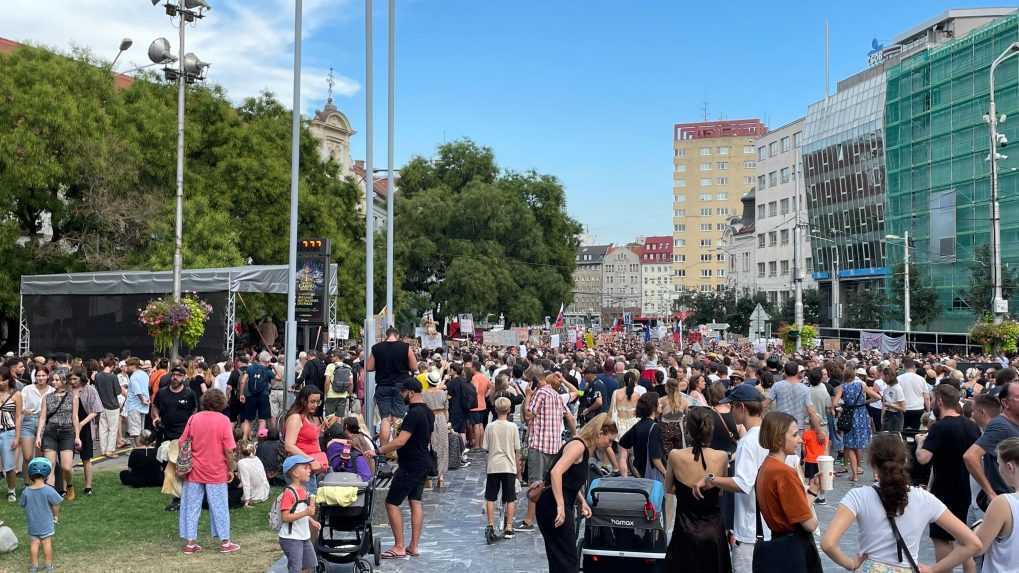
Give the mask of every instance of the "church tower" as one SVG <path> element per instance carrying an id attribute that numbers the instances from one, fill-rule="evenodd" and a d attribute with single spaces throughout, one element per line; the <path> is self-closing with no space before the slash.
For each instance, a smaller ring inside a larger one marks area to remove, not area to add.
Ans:
<path id="1" fill-rule="evenodd" d="M 335 82 L 332 67 L 327 81 L 329 88 L 329 94 L 326 104 L 322 110 L 316 112 L 315 116 L 310 123 L 309 130 L 319 143 L 318 152 L 323 161 L 331 159 L 337 162 L 341 169 L 340 177 L 353 175 L 350 151 L 350 140 L 355 132 L 351 127 L 348 119 L 335 105 L 333 101 L 332 92 Z"/>

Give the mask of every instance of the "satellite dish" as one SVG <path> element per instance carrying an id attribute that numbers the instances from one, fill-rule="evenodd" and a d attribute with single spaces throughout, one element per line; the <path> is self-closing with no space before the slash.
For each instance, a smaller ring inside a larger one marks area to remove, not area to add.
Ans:
<path id="1" fill-rule="evenodd" d="M 187 53 L 184 57 L 183 65 L 185 74 L 196 77 L 200 77 L 205 67 L 206 69 L 210 64 L 202 61 L 193 53 Z"/>
<path id="2" fill-rule="evenodd" d="M 150 44 L 148 51 L 148 58 L 155 64 L 166 64 L 176 61 L 177 58 L 172 55 L 170 44 L 166 38 L 158 38 Z"/>

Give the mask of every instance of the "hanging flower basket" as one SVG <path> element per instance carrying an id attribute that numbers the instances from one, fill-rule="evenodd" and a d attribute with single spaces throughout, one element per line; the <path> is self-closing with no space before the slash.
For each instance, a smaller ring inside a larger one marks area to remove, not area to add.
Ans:
<path id="1" fill-rule="evenodd" d="M 139 313 L 139 320 L 153 338 L 154 348 L 157 353 L 163 353 L 172 350 L 174 338 L 179 338 L 184 347 L 194 348 L 205 331 L 205 324 L 212 312 L 212 306 L 200 299 L 194 294 L 185 294 L 179 303 L 174 301 L 172 295 L 169 295 L 151 300 Z"/>

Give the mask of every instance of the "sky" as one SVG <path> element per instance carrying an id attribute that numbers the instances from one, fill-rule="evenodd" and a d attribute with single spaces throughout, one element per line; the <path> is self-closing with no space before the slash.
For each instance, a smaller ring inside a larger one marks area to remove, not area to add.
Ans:
<path id="1" fill-rule="evenodd" d="M 598 242 L 626 243 L 638 236 L 671 234 L 673 124 L 703 120 L 706 105 L 708 119 L 759 118 L 773 129 L 800 117 L 824 94 L 824 21 L 829 20 L 831 91 L 837 80 L 864 69 L 873 38 L 882 43 L 948 9 L 1002 5 L 962 0 L 818 2 L 693 2 L 677 0 L 471 0 L 396 0 L 395 163 L 397 168 L 415 155 L 431 157 L 441 143 L 466 137 L 493 149 L 500 168 L 516 171 L 533 170 L 558 177 L 567 191 L 568 210 Z M 187 49 L 211 64 L 208 81 L 222 85 L 236 103 L 267 88 L 291 106 L 294 0 L 207 0 L 213 7 L 207 18 L 187 30 Z M 146 0 L 5 0 L 0 20 L 0 37 L 67 50 L 74 46 L 90 49 L 96 56 L 112 60 L 122 36 L 135 41 L 116 66 L 121 71 L 148 63 L 145 50 L 152 39 L 165 35 L 177 51 L 177 30 L 163 11 Z M 325 103 L 328 69 L 335 69 L 334 100 L 357 131 L 351 146 L 355 160 L 365 156 L 365 2 L 349 0 L 304 0 L 301 107 L 306 116 Z M 386 166 L 386 74 L 388 1 L 374 0 L 374 154 L 376 167 Z"/>

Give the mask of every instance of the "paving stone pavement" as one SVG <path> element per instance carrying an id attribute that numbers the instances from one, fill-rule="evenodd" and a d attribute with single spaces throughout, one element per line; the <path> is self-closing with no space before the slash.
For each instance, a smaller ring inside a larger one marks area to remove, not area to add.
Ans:
<path id="1" fill-rule="evenodd" d="M 384 560 L 377 570 L 386 573 L 419 573 L 426 571 L 505 573 L 534 573 L 548 570 L 540 531 L 518 532 L 513 540 L 503 540 L 487 546 L 484 539 L 483 495 L 485 463 L 482 455 L 471 455 L 472 465 L 449 473 L 445 490 L 438 492 L 426 489 L 424 494 L 425 522 L 420 549 L 421 556 L 400 560 Z M 846 479 L 836 479 L 836 490 L 828 493 L 828 505 L 817 506 L 817 514 L 823 529 L 833 517 L 839 500 L 853 486 Z M 384 511 L 384 491 L 376 499 L 373 523 L 375 534 L 381 538 L 383 548 L 390 546 L 393 540 Z M 843 549 L 849 554 L 856 554 L 857 528 L 854 523 L 843 537 Z M 929 539 L 922 540 L 919 563 L 933 563 L 933 547 Z M 821 553 L 825 572 L 845 571 Z M 274 564 L 269 573 L 287 573 L 285 560 L 281 559 Z M 526 505 L 522 494 L 518 506 L 518 519 L 524 515 Z M 405 526 L 409 537 L 409 509 L 403 508 Z M 870 485 L 872 477 L 869 469 L 859 484 Z M 351 571 L 350 567 L 330 566 L 327 571 Z"/>

